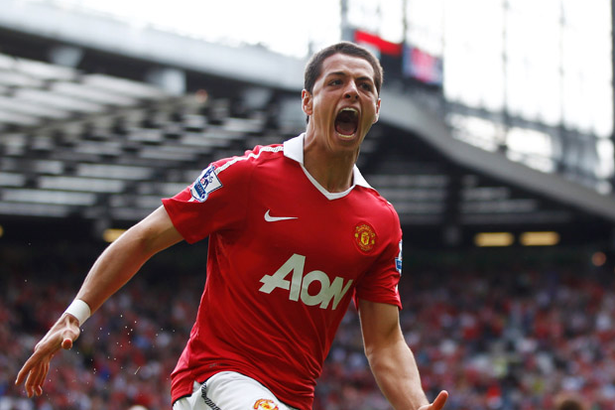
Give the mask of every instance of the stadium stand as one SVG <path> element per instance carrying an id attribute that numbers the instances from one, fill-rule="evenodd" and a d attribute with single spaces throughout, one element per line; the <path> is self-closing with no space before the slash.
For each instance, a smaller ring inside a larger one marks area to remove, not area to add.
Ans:
<path id="1" fill-rule="evenodd" d="M 298 104 L 304 62 L 255 47 L 228 47 L 162 32 L 146 26 L 136 34 L 131 26 L 76 10 L 62 10 L 49 2 L 28 2 L 6 10 L 0 18 L 0 84 L 0 124 L 2 135 L 0 142 L 0 224 L 8 225 L 17 217 L 75 217 L 97 225 L 124 227 L 141 218 L 159 204 L 159 197 L 174 194 L 213 158 L 236 154 L 255 145 L 278 142 L 303 130 L 305 119 Z M 422 234 L 415 245 L 456 246 L 472 244 L 473 235 L 482 231 L 510 231 L 517 236 L 524 230 L 557 230 L 563 243 L 599 241 L 606 246 L 610 243 L 615 219 L 615 199 L 554 174 L 545 174 L 514 162 L 497 153 L 487 152 L 453 138 L 455 126 L 444 121 L 446 103 L 437 92 L 410 86 L 391 76 L 383 89 L 383 108 L 380 119 L 363 147 L 359 165 L 368 178 L 397 208 L 403 224 Z"/>
<path id="2" fill-rule="evenodd" d="M 0 164 L 0 216 L 6 226 L 16 217 L 61 218 L 72 216 L 97 224 L 124 227 L 140 219 L 160 204 L 160 197 L 172 196 L 193 179 L 204 165 L 217 158 L 239 154 L 255 145 L 279 142 L 302 131 L 304 119 L 299 109 L 298 97 L 275 89 L 259 89 L 228 79 L 223 81 L 203 76 L 191 92 L 176 97 L 155 86 L 132 79 L 73 69 L 5 54 L 0 56 L 4 84 L 12 90 L 0 99 L 0 111 L 5 113 L 0 149 L 4 160 Z M 359 164 L 371 183 L 394 204 L 404 224 L 422 232 L 418 245 L 429 243 L 437 247 L 449 236 L 448 246 L 471 242 L 471 235 L 487 226 L 491 229 L 510 229 L 524 223 L 537 231 L 546 225 L 557 226 L 566 242 L 583 241 L 587 235 L 609 237 L 612 228 L 602 222 L 615 217 L 611 199 L 556 177 L 541 173 L 451 140 L 442 124 L 432 120 L 409 100 L 387 89 L 383 98 L 391 104 L 364 144 Z M 414 124 L 403 122 L 405 109 L 419 119 L 419 133 L 412 131 Z M 472 169 L 469 164 L 488 167 L 481 170 Z"/>
<path id="3" fill-rule="evenodd" d="M 594 410 L 615 410 L 614 368 L 615 300 L 612 266 L 599 268 L 588 263 L 586 252 L 569 250 L 554 252 L 548 257 L 534 253 L 504 252 L 487 258 L 479 253 L 453 255 L 418 251 L 403 277 L 400 288 L 404 305 L 401 319 L 406 340 L 416 353 L 427 393 L 433 395 L 441 388 L 447 388 L 452 395 L 447 409 L 500 409 L 505 410 L 551 408 L 562 392 L 573 393 L 591 402 Z M 0 317 L 4 324 L 0 330 L 0 341 L 5 347 L 0 354 L 0 409 L 125 409 L 139 404 L 150 410 L 169 409 L 169 375 L 189 333 L 203 281 L 203 245 L 182 246 L 155 257 L 142 272 L 83 326 L 83 333 L 71 352 L 61 352 L 53 364 L 43 397 L 27 400 L 11 382 L 33 344 L 67 306 L 81 277 L 102 246 L 66 240 L 52 245 L 38 243 L 27 249 L 20 245 L 4 245 L 0 251 Z M 342 324 L 317 388 L 316 410 L 389 409 L 377 387 L 365 359 L 356 311 L 351 307 Z M 182 280 L 168 280 L 170 271 Z"/>

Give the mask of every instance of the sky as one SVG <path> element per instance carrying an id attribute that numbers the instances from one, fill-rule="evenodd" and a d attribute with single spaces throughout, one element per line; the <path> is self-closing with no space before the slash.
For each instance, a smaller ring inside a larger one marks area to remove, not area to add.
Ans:
<path id="1" fill-rule="evenodd" d="M 165 1 L 135 0 L 56 0 L 67 7 L 81 7 L 124 19 L 134 25 L 148 25 L 213 42 L 261 44 L 281 53 L 301 57 L 307 55 L 309 42 L 324 44 L 339 39 L 340 14 L 338 1 L 326 0 L 293 1 L 283 0 L 262 0 L 256 1 L 234 0 L 181 0 Z"/>
<path id="2" fill-rule="evenodd" d="M 497 111 L 507 106 L 516 114 L 553 125 L 563 121 L 603 136 L 611 135 L 612 128 L 611 77 L 610 0 L 426 0 L 346 0 L 348 7 L 348 19 L 351 24 L 373 32 L 390 41 L 401 42 L 406 38 L 425 50 L 445 59 L 445 86 L 447 98 Z M 79 7 L 124 19 L 132 25 L 148 25 L 202 39 L 230 44 L 261 44 L 275 51 L 303 58 L 312 51 L 341 38 L 341 0 L 178 0 L 159 2 L 147 0 L 47 0 L 69 7 Z M 591 100 L 603 102 L 594 106 L 585 102 Z"/>

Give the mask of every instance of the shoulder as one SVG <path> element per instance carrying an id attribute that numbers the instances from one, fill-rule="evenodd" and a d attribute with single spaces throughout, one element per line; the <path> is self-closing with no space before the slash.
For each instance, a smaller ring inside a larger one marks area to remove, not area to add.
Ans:
<path id="1" fill-rule="evenodd" d="M 354 175 L 353 175 L 356 186 L 355 187 L 355 191 L 363 203 L 370 208 L 370 212 L 380 213 L 385 218 L 391 218 L 399 223 L 399 217 L 393 205 L 375 188 L 368 182 L 357 167 L 355 166 L 353 171 Z"/>
<path id="2" fill-rule="evenodd" d="M 245 151 L 243 155 L 239 156 L 234 156 L 219 160 L 213 163 L 217 174 L 224 172 L 230 169 L 238 170 L 241 169 L 252 168 L 258 165 L 283 157 L 283 144 L 274 144 L 265 146 L 259 145 L 254 147 L 253 149 Z"/>
<path id="3" fill-rule="evenodd" d="M 243 155 L 229 157 L 217 160 L 209 164 L 209 166 L 203 170 L 193 184 L 189 187 L 192 193 L 192 196 L 200 202 L 204 202 L 209 196 L 209 194 L 225 186 L 229 186 L 243 188 L 249 183 L 253 176 L 255 169 L 261 164 L 266 162 L 283 154 L 283 148 L 281 144 L 264 146 L 257 146 L 250 150 L 245 151 Z"/>
<path id="4" fill-rule="evenodd" d="M 390 202 L 384 197 L 374 188 L 370 186 L 360 186 L 358 190 L 363 197 L 362 200 L 366 201 L 366 204 L 369 204 L 370 210 L 379 214 L 383 218 L 392 219 L 399 223 L 399 217 L 392 203 Z"/>
<path id="5" fill-rule="evenodd" d="M 402 236 L 402 230 L 399 216 L 393 205 L 382 196 L 372 187 L 359 186 L 356 192 L 360 195 L 355 197 L 355 205 L 361 208 L 361 214 L 363 215 L 364 221 L 379 239 L 379 242 L 386 248 L 392 247 L 391 249 L 398 247 L 400 241 Z M 360 229 L 361 224 L 358 224 L 356 229 Z"/>

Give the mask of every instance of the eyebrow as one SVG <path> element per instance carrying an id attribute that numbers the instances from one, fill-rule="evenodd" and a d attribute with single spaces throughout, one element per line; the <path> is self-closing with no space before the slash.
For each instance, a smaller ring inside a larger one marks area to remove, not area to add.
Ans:
<path id="1" fill-rule="evenodd" d="M 333 72 L 326 74 L 325 78 L 332 76 L 340 76 L 347 77 L 349 76 L 346 72 L 342 71 L 337 71 Z M 362 76 L 357 79 L 362 81 L 367 80 L 374 84 L 375 84 L 375 82 L 373 78 L 368 76 Z"/>

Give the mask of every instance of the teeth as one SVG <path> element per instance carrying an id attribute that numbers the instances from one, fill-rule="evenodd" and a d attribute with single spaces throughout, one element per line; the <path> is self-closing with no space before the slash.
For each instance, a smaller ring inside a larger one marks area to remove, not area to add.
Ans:
<path id="1" fill-rule="evenodd" d="M 348 111 L 352 112 L 356 114 L 358 114 L 358 110 L 354 108 L 350 107 L 345 107 L 347 108 L 343 108 L 340 112 L 344 111 Z"/>

